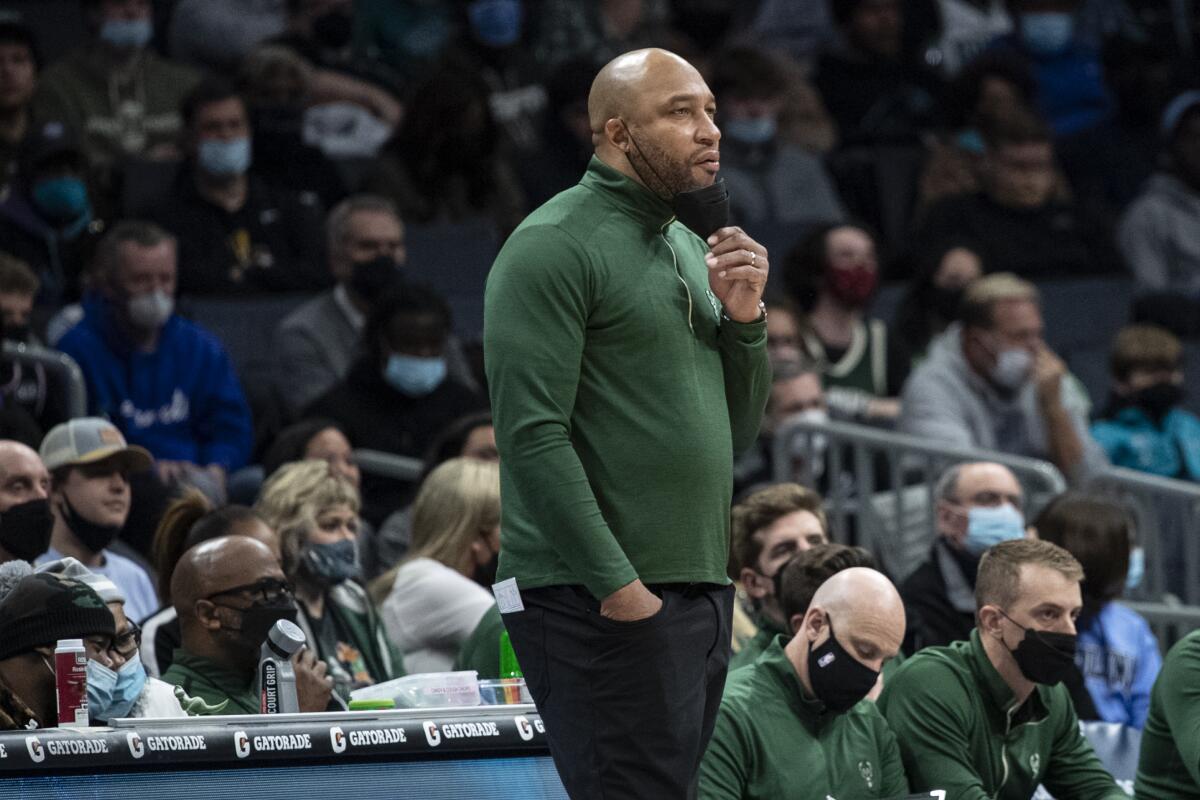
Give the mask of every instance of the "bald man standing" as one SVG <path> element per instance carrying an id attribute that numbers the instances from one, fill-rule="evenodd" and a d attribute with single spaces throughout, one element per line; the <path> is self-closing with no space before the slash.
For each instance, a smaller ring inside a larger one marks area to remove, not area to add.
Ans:
<path id="1" fill-rule="evenodd" d="M 720 133 L 714 122 L 716 101 L 696 69 L 663 49 L 623 54 L 600 70 L 588 97 L 595 153 L 581 181 L 531 214 L 507 241 L 489 275 L 485 299 L 485 359 L 501 463 L 503 511 L 498 597 L 503 619 L 546 727 L 557 769 L 571 798 L 694 798 L 699 761 L 711 732 L 728 664 L 732 599 L 727 574 L 733 457 L 754 442 L 770 386 L 762 295 L 768 272 L 767 251 L 738 228 L 723 227 L 727 200 L 717 179 Z"/>
<path id="2" fill-rule="evenodd" d="M 720 709 L 715 732 L 701 767 L 700 797 L 706 800 L 825 800 L 829 797 L 896 798 L 909 792 L 896 739 L 874 703 L 864 699 L 875 684 L 884 663 L 897 655 L 904 634 L 905 614 L 898 592 L 886 577 L 871 568 L 853 567 L 831 576 L 817 591 L 795 636 L 780 635 L 754 663 L 731 674 Z"/>

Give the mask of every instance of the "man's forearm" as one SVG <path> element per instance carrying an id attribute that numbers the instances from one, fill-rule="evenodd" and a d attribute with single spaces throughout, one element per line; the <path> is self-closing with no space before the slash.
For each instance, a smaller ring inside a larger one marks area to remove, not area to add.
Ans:
<path id="1" fill-rule="evenodd" d="M 1071 476 L 1083 460 L 1084 448 L 1070 414 L 1060 402 L 1042 404 L 1041 411 L 1046 427 L 1051 461 L 1067 476 Z"/>

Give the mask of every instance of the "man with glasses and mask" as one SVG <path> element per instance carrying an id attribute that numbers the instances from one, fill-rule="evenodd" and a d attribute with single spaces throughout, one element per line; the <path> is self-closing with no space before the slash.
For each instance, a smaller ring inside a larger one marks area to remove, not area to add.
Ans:
<path id="1" fill-rule="evenodd" d="M 506 579 L 499 608 L 548 732 L 551 754 L 572 798 L 694 796 L 700 759 L 714 722 L 729 658 L 733 593 L 727 576 L 733 459 L 755 441 L 770 385 L 763 293 L 769 269 L 767 250 L 739 228 L 728 226 L 728 198 L 720 179 L 716 100 L 695 67 L 671 52 L 650 48 L 623 54 L 602 68 L 592 84 L 588 104 L 595 154 L 579 184 L 559 194 L 528 216 L 507 240 L 489 274 L 485 295 L 484 352 L 501 466 L 503 509 L 499 578 Z"/>
<path id="2" fill-rule="evenodd" d="M 124 717 L 146 718 L 177 717 L 186 716 L 173 686 L 147 675 L 140 656 L 141 628 L 125 614 L 126 597 L 109 578 L 90 571 L 74 558 L 67 557 L 40 566 L 36 572 L 58 574 L 86 584 L 105 602 L 115 621 L 115 635 L 106 653 L 108 663 L 98 658 L 89 658 L 87 667 L 89 716 L 97 724 Z"/>
<path id="3" fill-rule="evenodd" d="M 1089 435 L 1087 424 L 1089 404 L 1078 382 L 1068 373 L 1064 362 L 1047 347 L 1038 291 L 1033 285 L 1008 273 L 996 273 L 976 281 L 967 289 L 960 310 L 960 320 L 932 342 L 927 359 L 917 368 L 904 387 L 899 425 L 901 431 L 935 442 L 962 448 L 979 448 L 1052 461 L 1073 483 L 1107 464 L 1104 453 Z"/>
<path id="4" fill-rule="evenodd" d="M 927 646 L 940 646 L 968 638 L 975 625 L 975 587 L 980 557 L 990 547 L 1002 541 L 1023 538 L 1026 534 L 1023 491 L 1014 474 L 1005 466 L 991 462 L 955 464 L 944 471 L 935 485 L 934 541 L 930 557 L 903 582 L 900 590 L 908 611 L 908 628 L 904 649 L 906 653 L 913 653 Z"/>
<path id="5" fill-rule="evenodd" d="M 792 556 L 828 541 L 827 523 L 820 496 L 799 484 L 785 483 L 765 488 L 753 493 L 735 506 L 732 512 L 730 577 L 739 581 L 754 607 L 758 633 L 730 658 L 730 670 L 753 663 L 779 634 L 790 632 L 779 601 L 777 575 Z"/>
<path id="6" fill-rule="evenodd" d="M 57 641 L 61 639 L 82 639 L 88 657 L 111 669 L 114 663 L 109 655 L 115 634 L 114 617 L 95 591 L 83 582 L 50 573 L 35 573 L 22 578 L 0 603 L 0 731 L 57 727 L 56 680 L 52 661 Z"/>
<path id="7" fill-rule="evenodd" d="M 1082 608 L 1082 568 L 1075 558 L 1059 546 L 1032 538 L 998 543 L 981 558 L 976 586 L 977 626 L 968 640 L 924 650 L 908 659 L 887 682 L 878 704 L 896 735 L 913 791 L 945 790 L 953 800 L 1028 800 L 1042 783 L 1057 800 L 1128 800 L 1128 795 L 1114 782 L 1081 732 L 1068 689 L 1061 683 L 1075 667 L 1076 620 Z"/>
<path id="8" fill-rule="evenodd" d="M 183 555 L 171 580 L 171 592 L 181 625 L 182 647 L 176 650 L 171 667 L 163 674 L 163 680 L 182 688 L 189 696 L 201 699 L 209 706 L 199 711 L 208 714 L 259 714 L 260 700 L 253 688 L 261 647 L 270 629 L 281 619 L 295 622 L 298 610 L 291 590 L 274 553 L 263 543 L 245 536 L 226 536 L 196 545 Z M 325 711 L 331 699 L 332 681 L 326 674 L 326 665 L 315 657 L 311 648 L 303 647 L 293 658 L 300 711 L 308 712 Z"/>
<path id="9" fill-rule="evenodd" d="M 153 584 L 144 568 L 134 561 L 109 549 L 125 525 L 131 506 L 130 474 L 150 469 L 154 460 L 143 448 L 128 445 L 118 429 L 106 420 L 90 417 L 71 420 L 52 429 L 41 443 L 41 457 L 51 476 L 50 505 L 53 521 L 49 550 L 38 560 L 39 564 L 71 556 L 90 570 L 107 577 L 120 588 L 127 599 L 125 612 L 135 620 L 144 619 L 157 610 L 158 600 Z"/>
<path id="10" fill-rule="evenodd" d="M 702 763 L 699 796 L 702 800 L 824 800 L 829 797 L 894 798 L 907 794 L 908 786 L 895 737 L 874 704 L 864 699 L 877 682 L 884 663 L 898 654 L 905 627 L 904 607 L 895 588 L 887 578 L 873 569 L 853 567 L 834 574 L 818 588 L 795 635 L 779 635 L 751 666 L 732 672 L 726 686 L 714 734 Z"/>

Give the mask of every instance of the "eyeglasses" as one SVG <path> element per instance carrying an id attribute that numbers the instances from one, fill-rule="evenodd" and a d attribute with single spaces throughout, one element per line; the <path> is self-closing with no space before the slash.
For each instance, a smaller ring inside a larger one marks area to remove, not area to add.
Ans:
<path id="1" fill-rule="evenodd" d="M 131 621 L 129 630 L 113 639 L 112 643 L 108 650 L 126 660 L 130 659 L 138 652 L 141 643 L 142 633 L 141 627 Z"/>
<path id="2" fill-rule="evenodd" d="M 260 600 L 265 603 L 271 603 L 284 599 L 291 599 L 293 595 L 293 588 L 288 582 L 272 578 L 266 578 L 251 584 L 242 585 L 219 591 L 209 595 L 205 598 L 210 600 L 223 595 L 240 594 L 247 596 L 254 601 Z"/>

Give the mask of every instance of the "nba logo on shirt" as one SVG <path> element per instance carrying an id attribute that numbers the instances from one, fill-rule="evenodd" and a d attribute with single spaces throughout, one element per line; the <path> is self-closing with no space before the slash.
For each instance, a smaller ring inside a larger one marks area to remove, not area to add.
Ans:
<path id="1" fill-rule="evenodd" d="M 825 668 L 835 660 L 835 653 L 827 653 L 819 659 L 817 663 L 820 668 Z"/>

